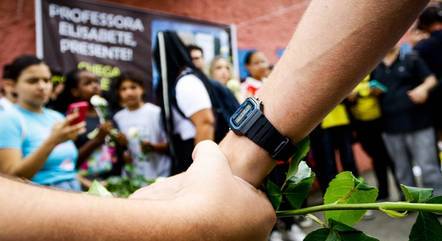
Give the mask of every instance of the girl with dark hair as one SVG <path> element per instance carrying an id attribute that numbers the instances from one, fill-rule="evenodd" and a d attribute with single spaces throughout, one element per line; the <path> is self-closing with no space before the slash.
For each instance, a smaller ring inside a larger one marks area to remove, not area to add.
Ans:
<path id="1" fill-rule="evenodd" d="M 78 114 L 67 115 L 66 120 L 60 113 L 43 107 L 48 101 L 52 89 L 51 74 L 48 66 L 41 60 L 33 56 L 19 56 L 9 66 L 9 78 L 13 81 L 15 91 L 17 95 L 17 104 L 13 110 L 0 113 L 0 155 L 3 159 L 0 163 L 0 171 L 12 175 L 29 179 L 38 184 L 57 187 L 68 190 L 82 191 L 76 176 L 75 165 L 78 156 L 78 152 L 73 142 L 77 135 L 84 130 L 85 123 L 71 124 Z"/>
<path id="2" fill-rule="evenodd" d="M 97 179 L 103 179 L 112 175 L 119 175 L 123 164 L 122 160 L 123 150 L 127 143 L 127 141 L 122 133 L 113 133 L 115 142 L 111 143 L 105 140 L 114 130 L 112 120 L 106 119 L 103 123 L 93 105 L 89 103 L 89 107 L 86 116 L 86 132 L 78 137 L 75 144 L 79 150 L 79 156 L 77 166 L 82 184 L 87 187 L 91 184 L 88 180 Z M 61 111 L 65 112 L 68 104 L 80 101 L 85 101 L 90 103 L 92 97 L 101 94 L 101 89 L 99 79 L 95 74 L 83 69 L 75 69 L 67 74 L 64 89 L 59 98 L 64 107 Z"/>
<path id="3" fill-rule="evenodd" d="M 245 98 L 255 95 L 257 91 L 261 88 L 263 82 L 268 76 L 270 72 L 270 66 L 267 58 L 264 53 L 259 51 L 253 50 L 246 54 L 244 63 L 248 71 L 249 75 L 241 85 L 241 91 Z"/>
<path id="4" fill-rule="evenodd" d="M 163 127 L 161 117 L 161 108 L 150 103 L 145 103 L 143 99 L 144 91 L 144 83 L 141 78 L 131 73 L 124 73 L 115 80 L 115 88 L 118 93 L 118 100 L 125 108 L 117 112 L 114 117 L 114 121 L 117 123 L 118 127 L 128 138 L 128 147 L 132 160 L 137 175 L 141 175 L 148 179 L 154 179 L 161 176 L 166 177 L 170 175 L 171 161 L 169 156 L 167 155 L 168 149 L 166 134 Z"/>
<path id="5" fill-rule="evenodd" d="M 175 32 L 166 31 L 158 34 L 154 54 L 155 61 L 158 73 L 162 74 L 162 68 L 166 68 L 167 78 L 161 78 L 157 90 L 158 101 L 163 110 L 166 129 L 169 137 L 175 159 L 172 172 L 177 173 L 184 171 L 189 167 L 192 162 L 192 152 L 195 144 L 203 140 L 213 140 L 215 132 L 215 118 L 213 113 L 211 100 L 208 91 L 206 87 L 209 81 L 205 75 L 193 65 L 189 54 L 186 47 Z M 161 65 L 162 58 L 164 65 Z"/>

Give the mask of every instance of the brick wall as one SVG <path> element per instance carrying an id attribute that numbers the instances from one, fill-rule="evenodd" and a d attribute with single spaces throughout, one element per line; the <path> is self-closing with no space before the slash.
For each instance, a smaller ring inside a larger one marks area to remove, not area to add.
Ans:
<path id="1" fill-rule="evenodd" d="M 216 1 L 212 0 L 152 0 L 148 1 L 138 0 L 108 0 L 111 2 L 144 9 L 149 9 L 187 17 L 225 24 L 233 24 L 237 25 L 238 41 L 238 47 L 247 49 L 252 48 L 259 49 L 265 52 L 273 64 L 277 59 L 276 51 L 286 46 L 296 25 L 310 1 L 304 0 L 245 0 L 241 1 L 231 0 Z M 1 44 L 0 65 L 10 61 L 17 55 L 25 53 L 35 53 L 35 33 L 34 0 L 5 0 L 0 2 L 0 40 Z"/>

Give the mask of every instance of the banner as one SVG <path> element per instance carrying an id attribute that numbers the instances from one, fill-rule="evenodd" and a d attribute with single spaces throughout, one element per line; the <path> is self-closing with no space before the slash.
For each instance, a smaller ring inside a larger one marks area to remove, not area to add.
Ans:
<path id="1" fill-rule="evenodd" d="M 54 71 L 65 73 L 76 68 L 84 68 L 98 75 L 101 79 L 102 90 L 110 90 L 111 79 L 117 76 L 124 71 L 130 71 L 144 77 L 148 87 L 156 80 L 152 80 L 156 74 L 151 70 L 153 66 L 151 53 L 157 31 L 167 30 L 178 30 L 186 43 L 200 44 L 204 49 L 208 51 L 207 56 L 212 57 L 220 54 L 233 60 L 232 37 L 230 26 L 205 22 L 169 15 L 156 13 L 109 3 L 95 1 L 75 0 L 36 0 L 36 15 L 37 55 L 42 58 Z"/>

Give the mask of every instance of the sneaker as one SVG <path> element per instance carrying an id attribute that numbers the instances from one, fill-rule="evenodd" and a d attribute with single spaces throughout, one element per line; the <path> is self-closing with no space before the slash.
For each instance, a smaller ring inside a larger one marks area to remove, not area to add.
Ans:
<path id="1" fill-rule="evenodd" d="M 276 231 L 272 231 L 271 235 L 270 233 L 269 241 L 283 241 L 282 234 L 280 231 L 274 230 Z"/>
<path id="2" fill-rule="evenodd" d="M 313 221 L 311 219 L 306 217 L 307 216 L 302 215 L 300 216 L 298 216 L 294 217 L 295 221 L 296 224 L 302 228 L 307 228 L 312 226 L 313 225 Z"/>
<path id="3" fill-rule="evenodd" d="M 373 210 L 367 210 L 365 214 L 363 215 L 362 219 L 365 220 L 371 220 L 375 219 L 375 215 Z"/>
<path id="4" fill-rule="evenodd" d="M 306 236 L 306 235 L 302 229 L 298 226 L 299 225 L 293 224 L 290 229 L 287 233 L 288 239 L 291 241 L 303 241 Z"/>

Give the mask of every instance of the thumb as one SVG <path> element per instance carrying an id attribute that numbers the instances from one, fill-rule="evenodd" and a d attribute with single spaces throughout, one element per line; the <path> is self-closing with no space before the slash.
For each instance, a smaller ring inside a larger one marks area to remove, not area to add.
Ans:
<path id="1" fill-rule="evenodd" d="M 218 173 L 222 173 L 223 174 L 227 173 L 231 174 L 231 170 L 228 161 L 220 149 L 219 146 L 212 141 L 203 141 L 198 143 L 194 150 L 192 155 L 193 159 L 193 162 L 190 169 L 203 170 L 205 171 L 214 170 Z"/>

